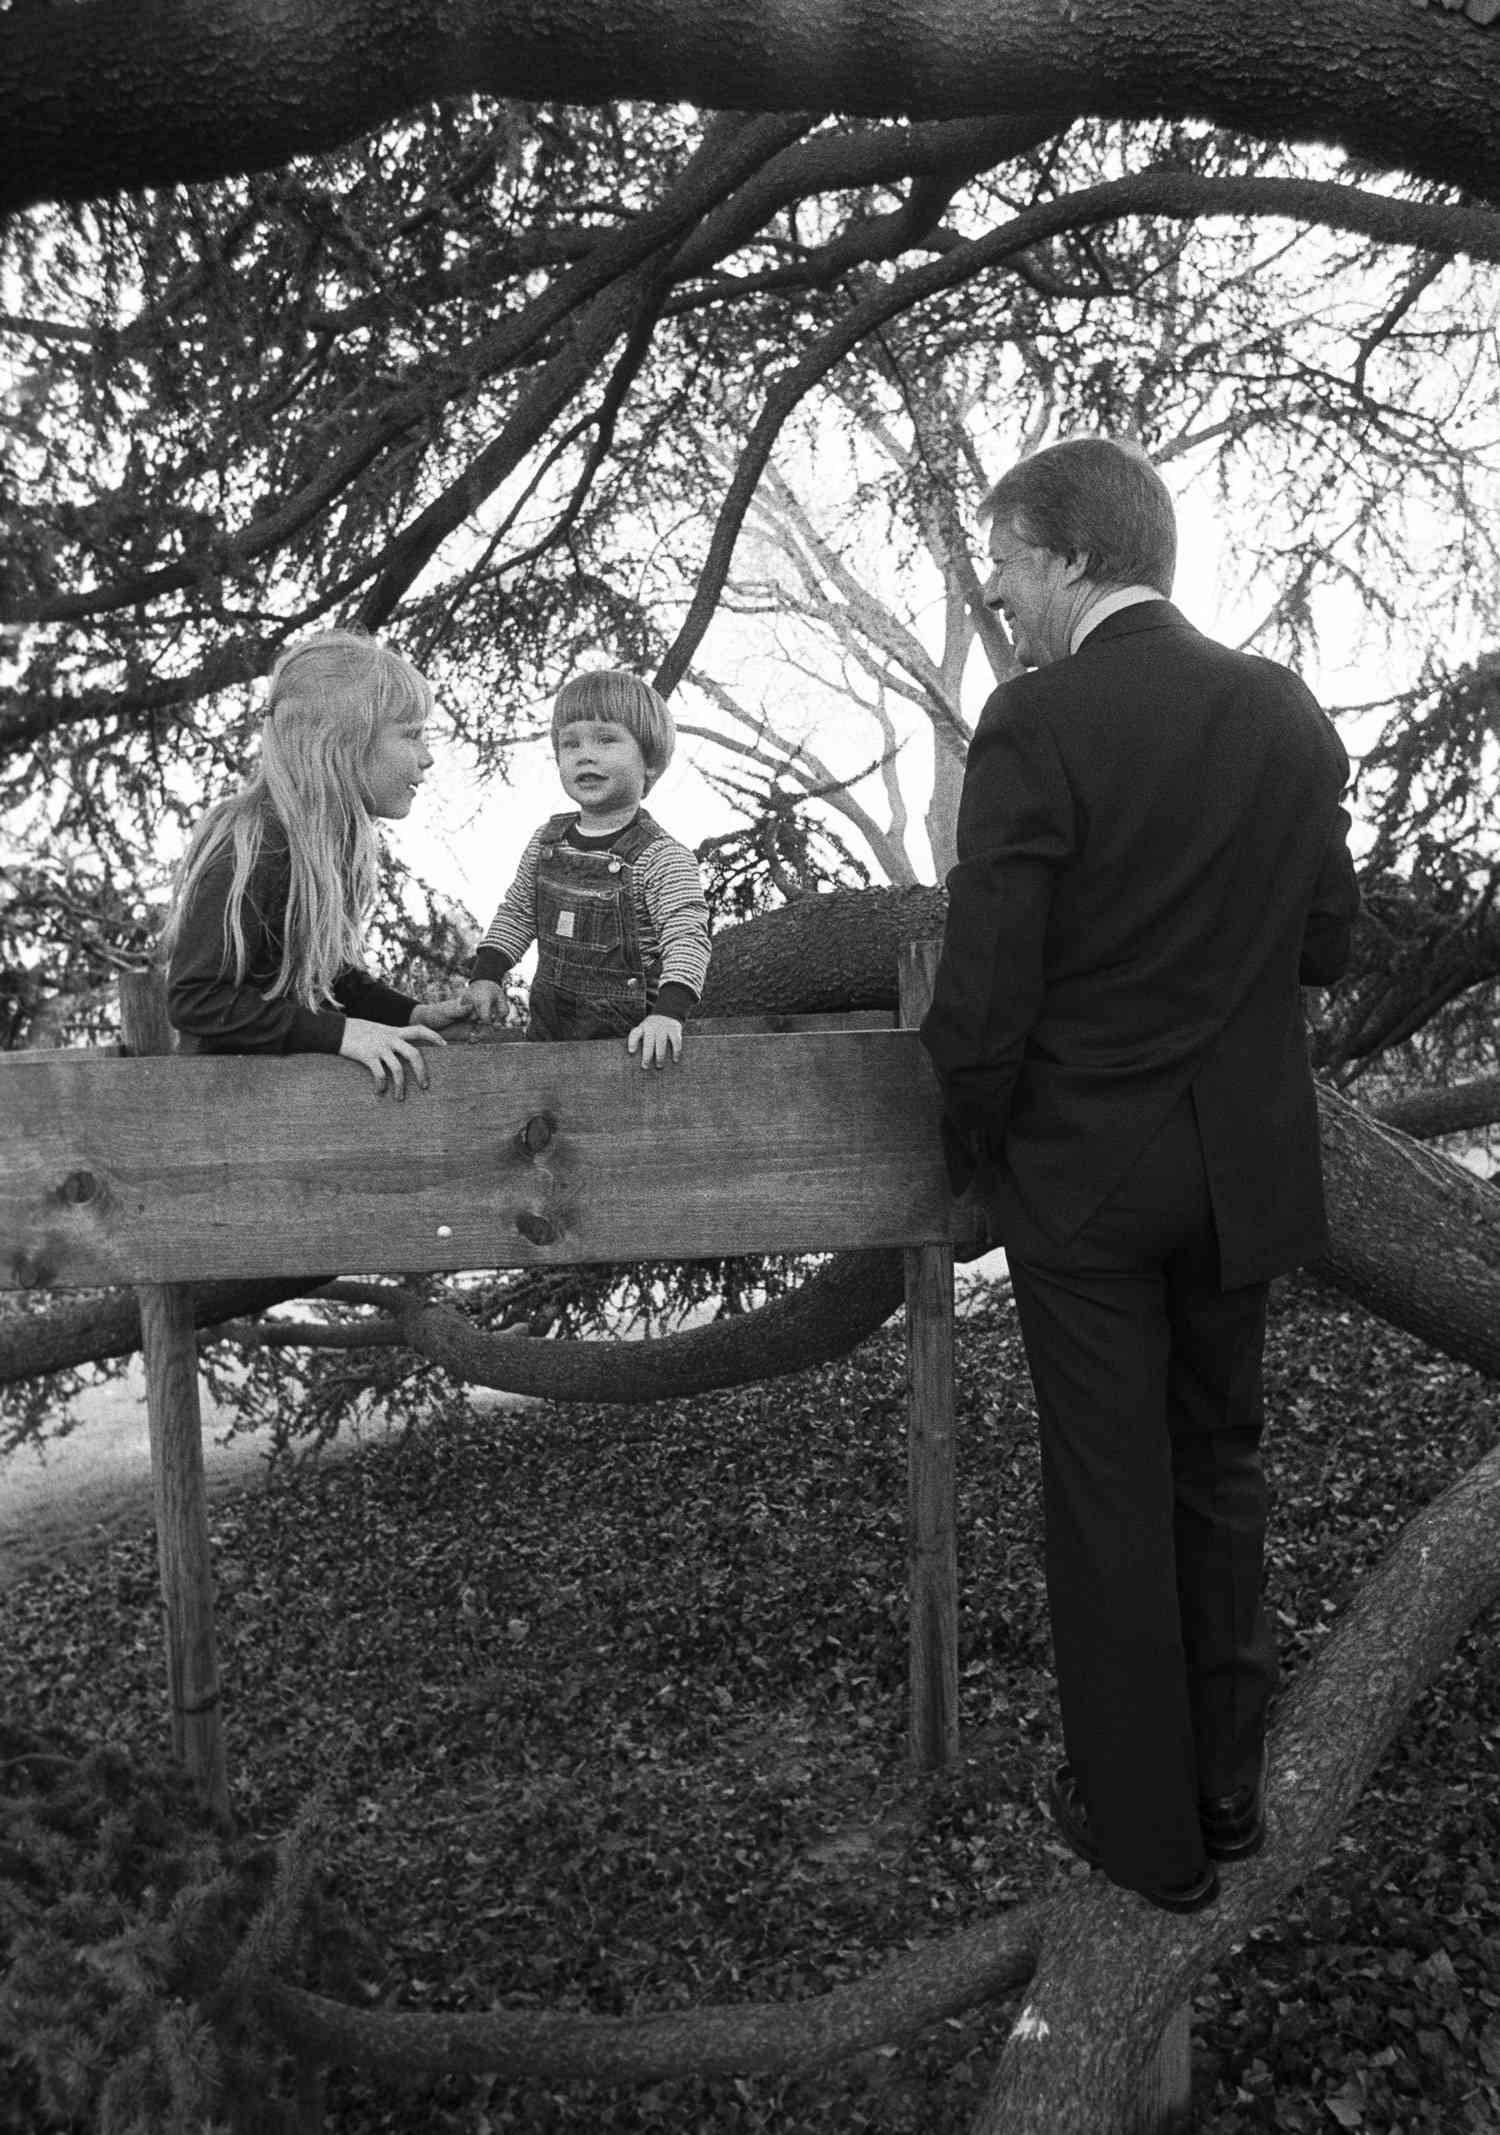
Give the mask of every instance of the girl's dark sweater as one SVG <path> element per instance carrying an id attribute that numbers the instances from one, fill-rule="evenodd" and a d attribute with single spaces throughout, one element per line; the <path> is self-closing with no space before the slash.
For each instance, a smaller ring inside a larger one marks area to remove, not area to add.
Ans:
<path id="1" fill-rule="evenodd" d="M 223 921 L 233 873 L 233 851 L 222 853 L 199 883 L 185 913 L 168 971 L 168 1010 L 183 1052 L 220 1053 L 339 1052 L 347 1016 L 397 1026 L 407 1025 L 415 1001 L 353 966 L 339 974 L 333 989 L 338 1008 L 307 1009 L 286 996 L 265 997 L 279 971 L 290 882 L 290 862 L 284 835 L 273 821 L 247 886 L 241 915 L 248 953 L 245 980 L 235 983 L 231 951 L 226 953 Z"/>

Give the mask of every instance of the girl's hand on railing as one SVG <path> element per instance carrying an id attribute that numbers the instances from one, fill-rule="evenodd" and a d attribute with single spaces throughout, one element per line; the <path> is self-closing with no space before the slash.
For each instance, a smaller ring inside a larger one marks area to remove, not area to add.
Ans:
<path id="1" fill-rule="evenodd" d="M 417 1003 L 411 1011 L 408 1027 L 419 1026 L 440 1032 L 456 1023 L 474 1019 L 474 1004 L 466 993 L 441 999 Z"/>
<path id="2" fill-rule="evenodd" d="M 399 1102 L 405 1095 L 408 1071 L 423 1090 L 429 1086 L 428 1067 L 421 1054 L 424 1047 L 443 1046 L 445 1042 L 433 1029 L 410 1024 L 403 1029 L 352 1017 L 346 1019 L 339 1055 L 365 1065 L 381 1094 L 385 1091 L 388 1077 L 392 1093 Z"/>

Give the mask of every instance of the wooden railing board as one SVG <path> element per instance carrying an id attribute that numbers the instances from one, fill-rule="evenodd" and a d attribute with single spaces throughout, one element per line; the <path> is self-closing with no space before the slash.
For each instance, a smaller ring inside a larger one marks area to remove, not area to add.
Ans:
<path id="1" fill-rule="evenodd" d="M 71 1287 L 376 1270 L 410 1272 L 915 1244 L 963 1235 L 942 1179 L 936 1088 L 913 1031 L 864 1030 L 702 1038 L 673 1067 L 646 1071 L 619 1046 L 455 1046 L 432 1058 L 432 1087 L 395 1103 L 349 1063 L 328 1057 L 123 1058 L 98 1054 L 14 1054 L 0 1058 L 0 1287 Z"/>

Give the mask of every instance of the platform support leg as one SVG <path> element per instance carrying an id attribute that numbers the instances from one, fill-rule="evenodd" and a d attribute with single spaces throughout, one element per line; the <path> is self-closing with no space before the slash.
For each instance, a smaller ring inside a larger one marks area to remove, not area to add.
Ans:
<path id="1" fill-rule="evenodd" d="M 213 1582 L 207 1514 L 196 1337 L 191 1286 L 181 1284 L 136 1285 L 146 1380 L 152 1479 L 165 1644 L 172 1755 L 186 1767 L 215 1816 L 228 1822 L 229 1808 L 216 1647 Z M 121 974 L 122 1042 L 130 1054 L 161 1054 L 173 1049 L 161 975 L 151 970 Z"/>
<path id="2" fill-rule="evenodd" d="M 936 1770 L 951 1762 L 958 1752 L 956 1490 L 954 1432 L 954 1253 L 949 1242 L 909 1247 L 905 1253 L 908 1406 L 909 1692 L 909 1747 L 912 1764 L 919 1773 Z M 900 1021 L 905 1028 L 918 1025 L 930 999 L 939 946 L 935 940 L 904 944 L 898 970 Z"/>

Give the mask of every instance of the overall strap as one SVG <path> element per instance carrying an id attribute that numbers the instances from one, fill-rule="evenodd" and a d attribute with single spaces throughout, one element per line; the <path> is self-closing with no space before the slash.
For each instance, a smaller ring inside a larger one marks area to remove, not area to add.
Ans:
<path id="1" fill-rule="evenodd" d="M 549 817 L 538 833 L 540 844 L 543 849 L 562 842 L 568 830 L 574 827 L 579 819 L 577 811 L 565 811 Z"/>
<path id="2" fill-rule="evenodd" d="M 651 846 L 663 839 L 666 835 L 662 828 L 643 808 L 631 824 L 621 832 L 611 848 L 615 856 L 627 865 L 632 864 Z"/>

